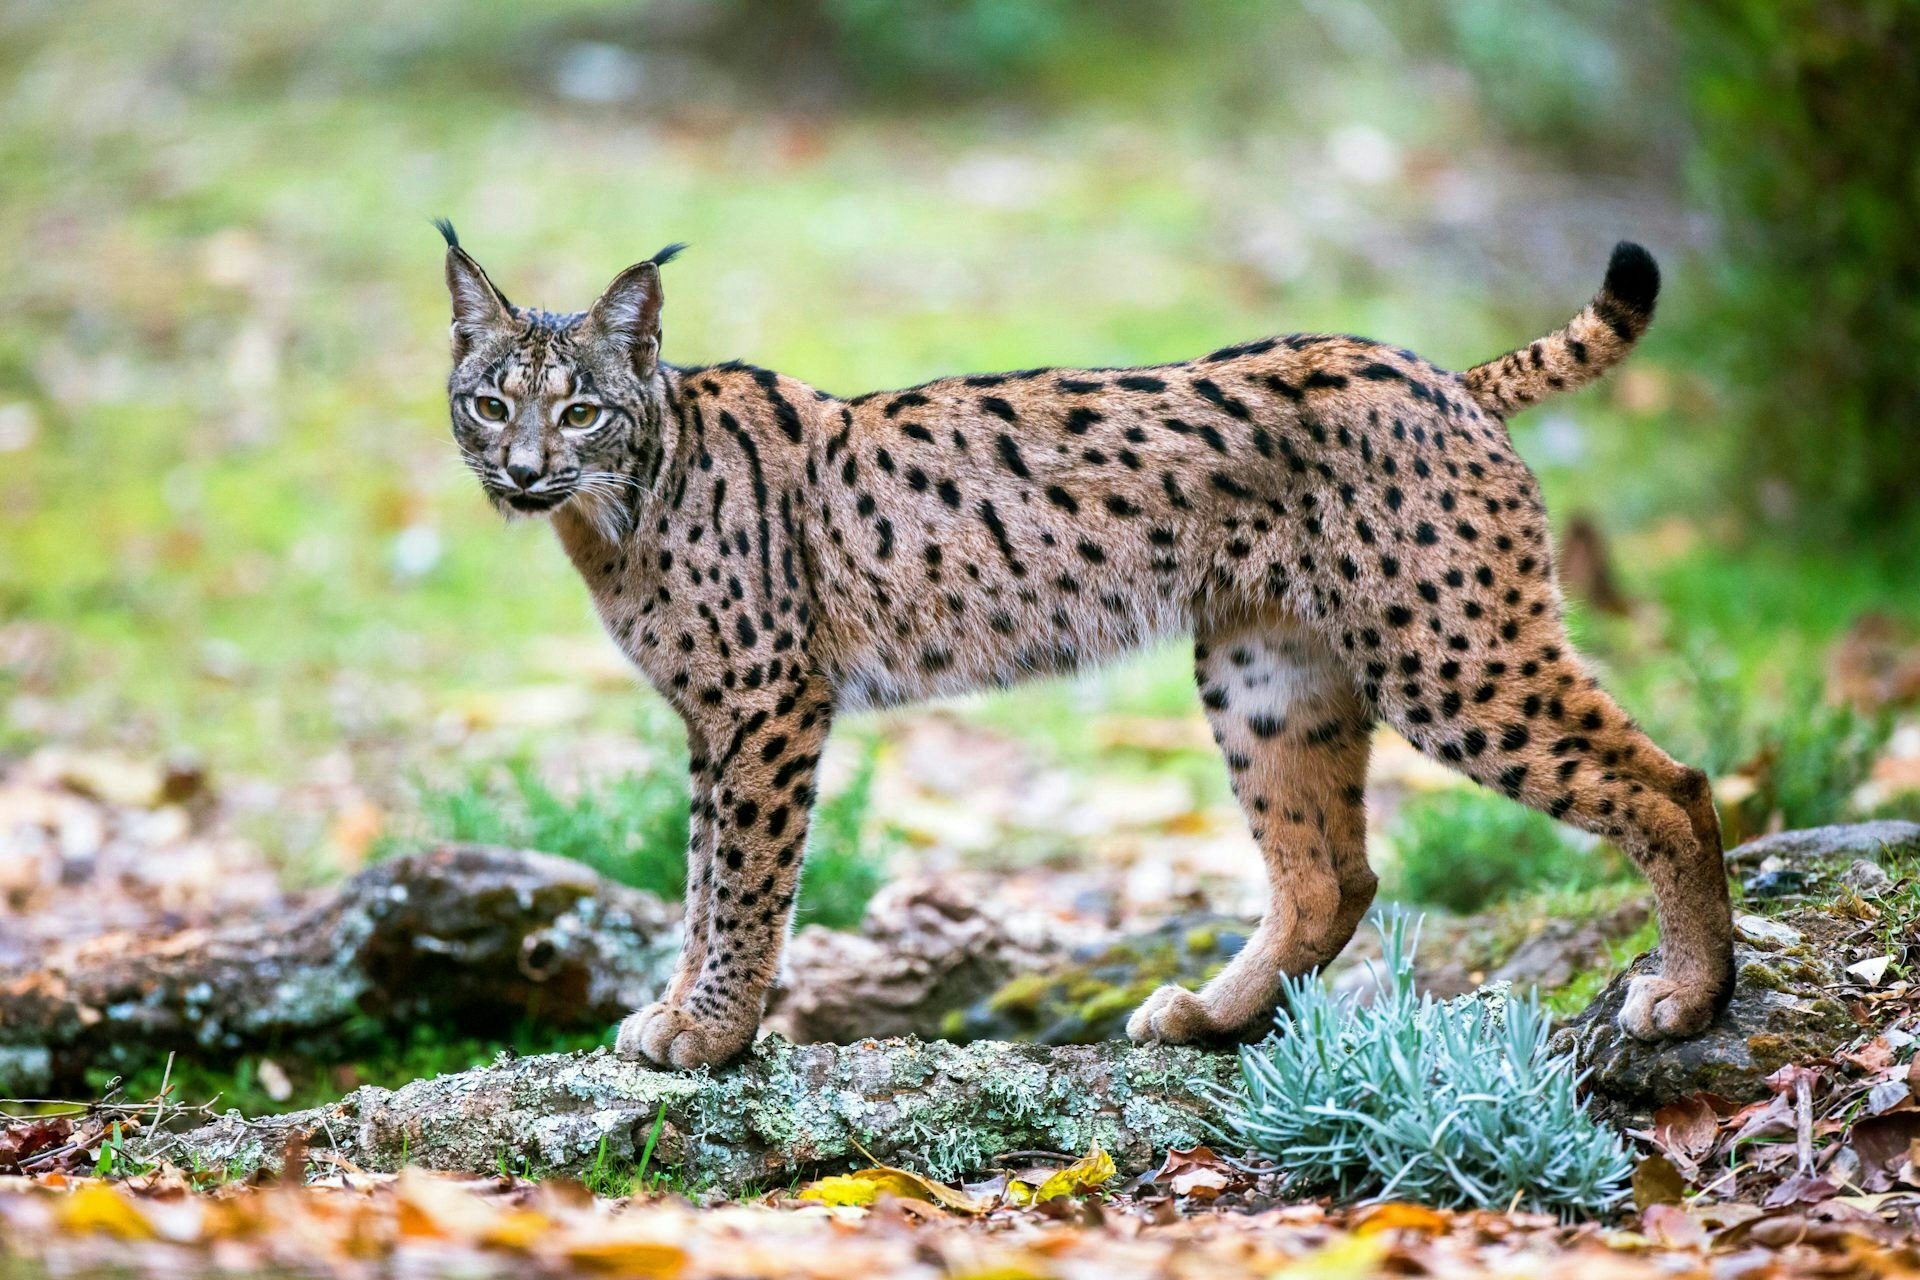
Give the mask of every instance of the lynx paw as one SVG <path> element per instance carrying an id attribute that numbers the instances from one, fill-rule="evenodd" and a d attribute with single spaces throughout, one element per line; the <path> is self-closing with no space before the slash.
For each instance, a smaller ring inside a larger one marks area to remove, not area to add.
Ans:
<path id="1" fill-rule="evenodd" d="M 1127 1024 L 1127 1036 L 1136 1044 L 1160 1043 L 1189 1044 L 1219 1039 L 1220 1034 L 1204 1001 L 1197 993 L 1175 985 L 1159 987 L 1130 1017 Z"/>
<path id="2" fill-rule="evenodd" d="M 1642 975 L 1632 979 L 1618 1018 L 1619 1025 L 1630 1037 L 1647 1042 L 1687 1037 L 1705 1030 L 1713 1020 L 1715 1012 L 1714 991 L 1704 984 L 1687 985 L 1664 977 Z"/>
<path id="3" fill-rule="evenodd" d="M 683 1069 L 719 1064 L 740 1051 L 751 1040 L 753 1028 L 748 1027 L 743 1035 L 733 1028 L 702 1021 L 677 1004 L 661 1000 L 631 1015 L 621 1023 L 616 1036 L 616 1052 L 622 1057 L 647 1060 L 659 1066 Z"/>

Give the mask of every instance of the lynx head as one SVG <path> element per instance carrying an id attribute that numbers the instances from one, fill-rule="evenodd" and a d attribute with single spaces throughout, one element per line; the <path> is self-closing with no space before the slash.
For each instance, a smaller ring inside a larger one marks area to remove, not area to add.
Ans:
<path id="1" fill-rule="evenodd" d="M 572 502 L 610 538 L 629 529 L 636 503 L 657 476 L 664 453 L 665 392 L 659 366 L 661 297 L 660 268 L 685 246 L 674 244 L 621 272 L 586 312 L 563 314 L 513 306 L 460 244 L 450 222 L 437 222 L 447 242 L 446 277 L 452 301 L 452 372 L 448 382 L 453 437 L 489 499 L 504 513 L 549 514 Z"/>

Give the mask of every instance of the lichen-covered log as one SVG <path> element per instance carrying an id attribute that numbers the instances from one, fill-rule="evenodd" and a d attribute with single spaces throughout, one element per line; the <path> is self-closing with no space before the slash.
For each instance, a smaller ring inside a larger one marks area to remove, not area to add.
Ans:
<path id="1" fill-rule="evenodd" d="M 669 909 L 652 896 L 608 882 L 580 864 L 550 855 L 473 845 L 451 845 L 379 863 L 292 915 L 149 938 L 106 936 L 47 959 L 40 969 L 0 977 L 0 1090 L 14 1094 L 76 1084 L 88 1066 L 136 1067 L 173 1049 L 212 1061 L 275 1042 L 293 1047 L 359 1016 L 396 1024 L 425 1020 L 503 1025 L 524 1017 L 563 1027 L 605 1026 L 651 997 L 678 948 Z"/>
<path id="2" fill-rule="evenodd" d="M 1097 1142 L 1124 1168 L 1144 1169 L 1170 1147 L 1191 1145 L 1209 1134 L 1210 1107 L 1195 1093 L 1196 1081 L 1222 1086 L 1237 1075 L 1236 1055 L 1169 1046 L 1135 1047 L 1120 1043 L 1058 1048 L 983 1042 L 962 1046 L 908 1039 L 800 1047 L 770 1035 L 740 1061 L 717 1072 L 662 1073 L 602 1051 L 529 1057 L 388 1090 L 365 1086 L 330 1106 L 249 1122 L 233 1114 L 185 1134 L 153 1140 L 174 1160 L 243 1174 L 277 1169 L 290 1135 L 298 1132 L 310 1149 L 330 1149 L 364 1169 L 391 1170 L 407 1163 L 457 1171 L 490 1172 L 502 1167 L 579 1175 L 600 1159 L 634 1161 L 661 1117 L 655 1167 L 677 1166 L 689 1186 L 733 1193 L 867 1161 L 862 1147 L 875 1158 L 947 1179 L 984 1166 L 997 1154 L 1028 1149 L 1080 1154 Z"/>
<path id="3" fill-rule="evenodd" d="M 538 853 L 470 845 L 451 845 L 378 864 L 288 913 L 151 937 L 97 938 L 26 971 L 0 972 L 0 1092 L 16 1094 L 77 1085 L 87 1067 L 138 1068 L 177 1049 L 205 1065 L 272 1044 L 280 1057 L 338 1048 L 324 1037 L 352 1017 L 362 1028 L 423 1022 L 491 1027 L 531 1022 L 567 1030 L 609 1027 L 656 996 L 679 950 L 678 908 L 609 881 L 579 863 Z M 769 1027 L 796 1041 L 848 1041 L 871 1035 L 941 1035 L 950 1017 L 1010 979 L 1060 960 L 1069 945 L 1061 930 L 1043 917 L 996 912 L 960 899 L 938 882 L 903 881 L 881 891 L 858 934 L 809 927 L 796 940 L 767 1020 Z"/>

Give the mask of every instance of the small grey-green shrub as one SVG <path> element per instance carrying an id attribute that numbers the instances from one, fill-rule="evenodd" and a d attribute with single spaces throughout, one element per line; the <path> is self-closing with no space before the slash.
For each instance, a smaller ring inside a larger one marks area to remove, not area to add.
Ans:
<path id="1" fill-rule="evenodd" d="M 1402 806 L 1390 832 L 1397 859 L 1386 873 L 1386 891 L 1396 900 L 1465 914 L 1540 886 L 1582 891 L 1630 876 L 1632 870 L 1616 849 L 1594 838 L 1566 827 L 1544 814 L 1489 791 L 1468 787 L 1414 795 Z"/>
<path id="2" fill-rule="evenodd" d="M 1574 1217 L 1600 1214 L 1622 1200 L 1632 1166 L 1621 1137 L 1592 1120 L 1576 1097 L 1577 1074 L 1571 1062 L 1547 1051 L 1549 1021 L 1531 993 L 1524 1001 L 1495 990 L 1444 1003 L 1413 992 L 1413 949 L 1404 915 L 1379 923 L 1386 959 L 1373 969 L 1374 999 L 1366 1005 L 1330 994 L 1314 974 L 1288 980 L 1275 1034 L 1241 1050 L 1242 1079 L 1238 1090 L 1217 1091 L 1226 1138 L 1276 1162 L 1294 1192 L 1332 1194 L 1342 1199 L 1399 1199 L 1445 1207 L 1526 1208 Z"/>

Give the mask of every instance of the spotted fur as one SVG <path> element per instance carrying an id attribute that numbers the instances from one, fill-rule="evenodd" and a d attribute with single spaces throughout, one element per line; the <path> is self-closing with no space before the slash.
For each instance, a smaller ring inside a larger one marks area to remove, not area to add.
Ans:
<path id="1" fill-rule="evenodd" d="M 1619 842 L 1653 881 L 1662 922 L 1663 975 L 1639 979 L 1621 1021 L 1644 1039 L 1703 1029 L 1731 988 L 1730 916 L 1716 819 L 1704 776 L 1662 753 L 1596 684 L 1565 637 L 1540 491 L 1504 428 L 1504 414 L 1594 376 L 1623 356 L 1649 320 L 1658 275 L 1643 249 L 1620 246 L 1599 298 L 1562 332 L 1460 376 L 1376 342 L 1325 334 L 1262 338 L 1181 362 L 1136 369 L 1044 369 L 955 377 L 845 400 L 747 363 L 680 368 L 659 361 L 662 254 L 626 270 L 587 313 L 558 315 L 512 307 L 449 234 L 448 279 L 454 302 L 453 427 L 464 456 L 497 506 L 548 515 L 612 637 L 686 721 L 693 793 L 685 954 L 667 990 L 620 1028 L 620 1051 L 682 1068 L 726 1059 L 750 1043 L 778 968 L 804 848 L 818 759 L 835 715 L 1073 671 L 1175 633 L 1193 634 L 1199 695 L 1270 873 L 1271 910 L 1243 952 L 1200 992 L 1162 988 L 1130 1020 L 1133 1039 L 1181 1042 L 1232 1038 L 1265 1027 L 1285 975 L 1328 963 L 1348 941 L 1375 894 L 1365 854 L 1362 797 L 1372 728 L 1385 720 L 1421 750 L 1504 794 Z M 600 408 L 592 429 L 569 429 L 564 414 L 582 402 Z"/>

